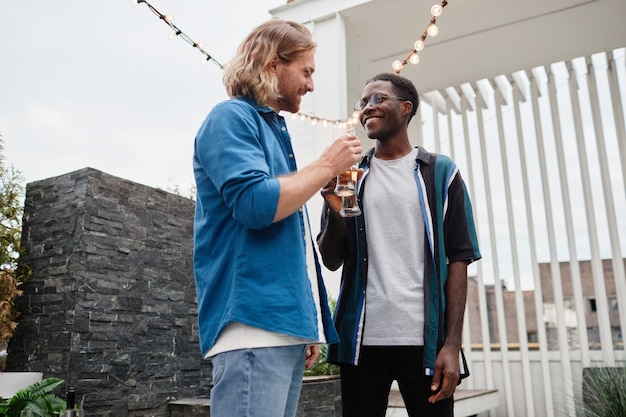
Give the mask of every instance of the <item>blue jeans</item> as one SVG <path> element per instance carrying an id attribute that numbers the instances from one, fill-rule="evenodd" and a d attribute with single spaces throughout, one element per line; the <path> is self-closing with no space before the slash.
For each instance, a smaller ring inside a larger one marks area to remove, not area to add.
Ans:
<path id="1" fill-rule="evenodd" d="M 299 345 L 235 350 L 218 354 L 212 358 L 213 366 L 212 372 L 214 385 L 211 391 L 211 406 L 210 411 L 211 417 L 295 417 L 301 390 L 305 356 L 305 344 Z"/>

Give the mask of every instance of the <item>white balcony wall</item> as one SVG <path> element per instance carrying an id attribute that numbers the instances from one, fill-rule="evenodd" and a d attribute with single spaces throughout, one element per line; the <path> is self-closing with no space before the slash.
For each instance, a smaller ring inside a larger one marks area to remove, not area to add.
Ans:
<path id="1" fill-rule="evenodd" d="M 420 91 L 423 100 L 416 118 L 410 124 L 410 135 L 414 143 L 451 156 L 458 163 L 472 196 L 483 259 L 470 267 L 471 280 L 464 333 L 464 346 L 473 375 L 462 383 L 463 388 L 497 388 L 501 400 L 498 408 L 484 415 L 548 417 L 577 414 L 577 401 L 581 398 L 582 368 L 597 366 L 625 366 L 623 337 L 626 326 L 626 281 L 624 263 L 626 256 L 626 48 L 617 47 L 565 60 L 548 61 L 539 66 L 521 67 L 516 71 L 450 85 L 444 84 L 431 91 Z M 354 41 L 358 4 L 386 4 L 390 2 L 337 2 L 303 0 L 301 8 L 280 8 L 276 14 L 306 22 L 315 34 L 319 46 L 316 57 L 316 92 L 303 100 L 302 113 L 308 117 L 288 120 L 300 166 L 318 156 L 327 144 L 330 130 L 314 117 L 328 118 L 330 122 L 350 117 L 352 107 L 369 75 L 364 72 L 378 62 L 362 62 L 364 41 Z M 308 204 L 314 235 L 318 232 L 322 197 L 314 196 Z M 335 297 L 339 289 L 339 272 L 324 271 L 330 291 Z M 618 14 L 625 4 L 602 0 L 599 5 Z M 420 87 L 426 83 L 410 69 L 402 72 Z M 357 130 L 366 149 L 373 145 L 361 130 Z M 370 26 L 375 36 L 383 26 Z M 593 47 L 591 41 L 584 44 L 587 52 Z M 380 49 L 381 38 L 371 45 Z M 379 7 L 379 14 L 392 12 Z"/>

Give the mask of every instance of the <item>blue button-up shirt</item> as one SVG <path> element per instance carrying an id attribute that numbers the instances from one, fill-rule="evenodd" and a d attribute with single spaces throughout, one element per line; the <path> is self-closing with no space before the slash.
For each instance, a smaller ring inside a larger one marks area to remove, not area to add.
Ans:
<path id="1" fill-rule="evenodd" d="M 281 221 L 273 223 L 279 199 L 280 187 L 277 177 L 289 175 L 297 170 L 290 138 L 284 118 L 268 107 L 259 107 L 252 99 L 238 98 L 219 103 L 209 114 L 196 136 L 193 161 L 197 190 L 194 236 L 194 261 L 198 308 L 201 351 L 205 354 L 215 343 L 220 331 L 230 322 L 238 322 L 274 332 L 318 341 L 317 312 L 307 271 L 305 229 L 308 225 L 301 209 Z M 317 265 L 323 315 L 330 323 L 330 315 L 326 303 L 326 294 Z M 332 324 L 328 328 L 326 336 L 329 342 L 337 341 Z"/>

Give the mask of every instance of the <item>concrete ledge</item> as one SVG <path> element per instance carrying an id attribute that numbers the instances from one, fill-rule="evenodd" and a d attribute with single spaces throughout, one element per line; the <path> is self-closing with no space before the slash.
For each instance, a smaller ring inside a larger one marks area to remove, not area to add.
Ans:
<path id="1" fill-rule="evenodd" d="M 455 403 L 455 417 L 464 417 L 473 416 L 479 413 L 495 408 L 499 405 L 499 400 L 497 390 L 493 389 L 457 389 L 454 395 Z M 386 417 L 406 417 L 408 415 L 404 407 L 404 402 L 400 393 L 397 389 L 392 388 L 389 398 L 388 409 Z"/>
<path id="2" fill-rule="evenodd" d="M 309 384 L 322 381 L 322 385 L 316 389 L 317 397 L 309 393 L 303 393 L 299 407 L 299 415 L 309 416 L 326 416 L 339 415 L 340 403 L 336 403 L 340 398 L 337 387 L 330 390 L 328 383 L 333 382 L 338 383 L 338 377 L 313 377 L 307 378 L 305 384 Z M 500 404 L 497 389 L 457 389 L 455 393 L 455 417 L 468 417 L 495 408 Z M 171 417 L 210 417 L 210 400 L 206 398 L 184 398 L 168 402 Z M 389 398 L 389 403 L 386 417 L 408 417 L 401 395 L 394 382 Z M 327 401 L 330 397 L 334 397 L 329 405 L 322 405 L 322 398 Z"/>
<path id="3" fill-rule="evenodd" d="M 168 405 L 171 417 L 210 417 L 210 398 L 184 398 L 178 400 L 170 401 Z"/>

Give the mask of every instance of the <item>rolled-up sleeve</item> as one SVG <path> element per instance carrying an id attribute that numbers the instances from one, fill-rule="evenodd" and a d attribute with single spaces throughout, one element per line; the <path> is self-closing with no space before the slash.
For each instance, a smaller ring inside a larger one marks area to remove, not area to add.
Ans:
<path id="1" fill-rule="evenodd" d="M 288 173 L 288 168 L 275 154 L 275 147 L 266 131 L 259 127 L 259 114 L 248 106 L 242 106 L 235 102 L 231 101 L 216 106 L 207 118 L 198 133 L 195 146 L 195 157 L 196 169 L 202 169 L 217 191 L 235 219 L 247 228 L 260 229 L 269 226 L 275 217 L 280 191 L 280 185 L 277 176 Z"/>

